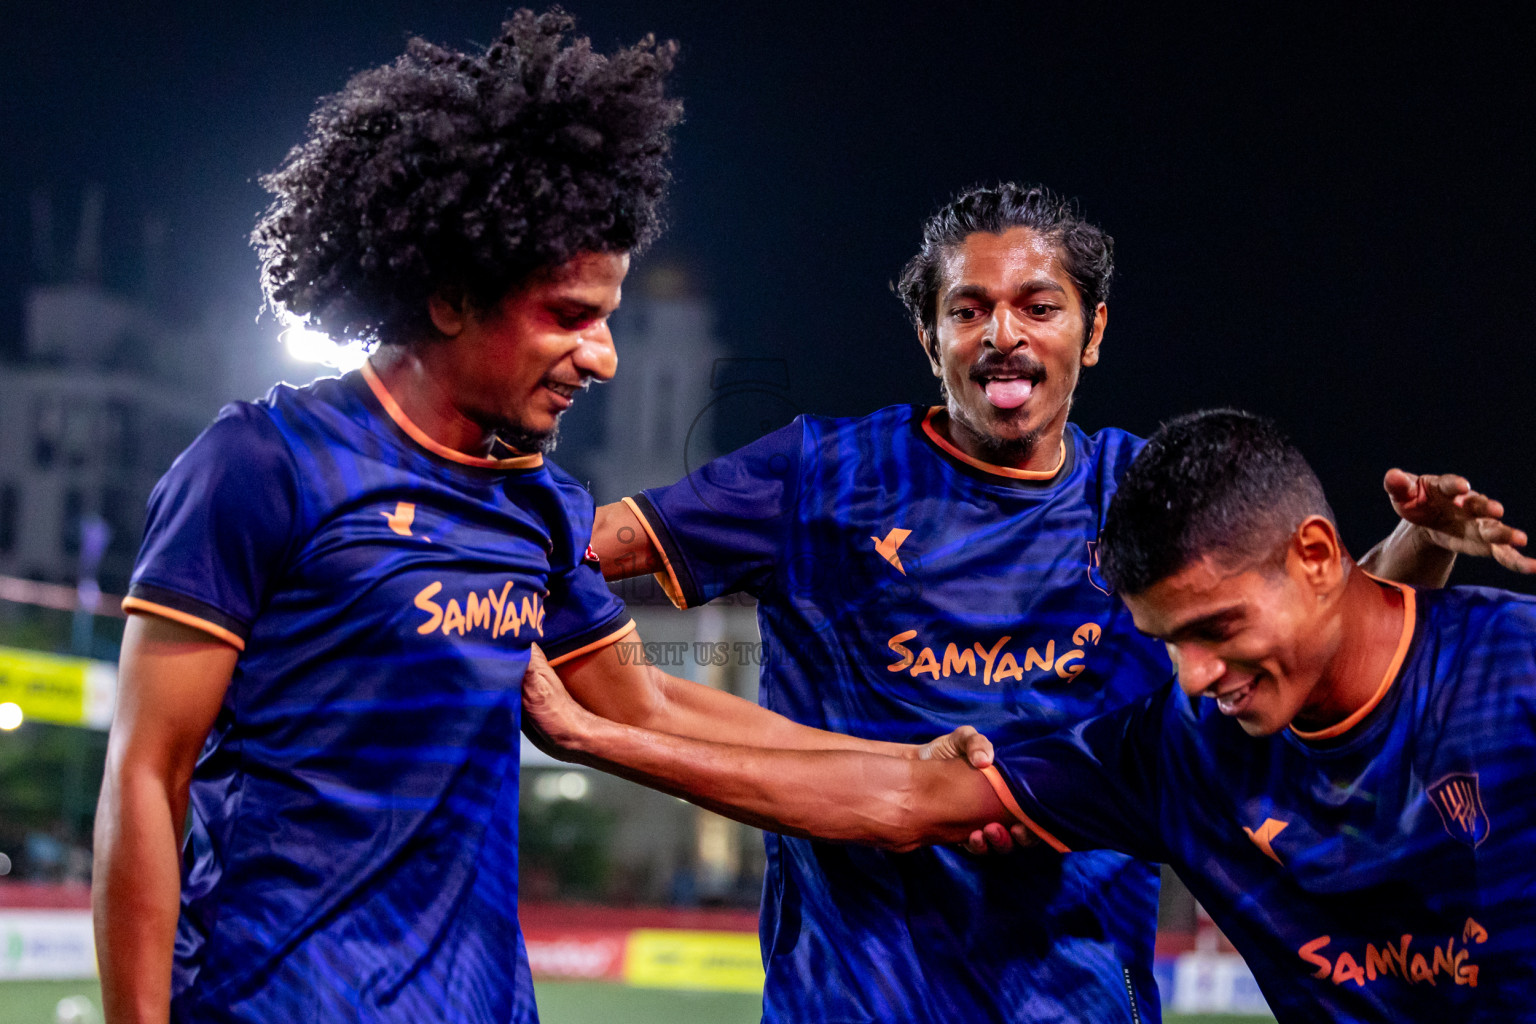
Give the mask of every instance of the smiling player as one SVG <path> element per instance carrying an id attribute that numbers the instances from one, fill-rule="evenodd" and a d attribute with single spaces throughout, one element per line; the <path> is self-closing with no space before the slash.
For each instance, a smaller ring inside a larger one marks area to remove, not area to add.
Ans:
<path id="1" fill-rule="evenodd" d="M 583 385 L 613 376 L 617 357 L 606 320 L 618 305 L 631 254 L 657 235 L 671 130 L 682 110 L 665 89 L 675 49 L 649 40 L 605 57 L 568 35 L 569 17 L 518 11 L 486 52 L 471 55 L 414 40 L 396 63 L 358 74 L 311 117 L 309 137 L 265 183 L 277 198 L 255 233 L 270 302 L 339 339 L 378 343 L 362 371 L 228 406 L 158 483 L 125 610 L 130 613 L 97 823 L 93 895 L 105 1010 L 110 1021 L 535 1022 L 537 1015 L 517 915 L 519 687 L 534 639 L 546 644 L 576 692 L 599 689 L 614 714 L 670 731 L 792 746 L 900 749 L 817 732 L 723 693 L 617 660 L 611 648 L 634 627 L 589 554 L 593 502 L 582 486 L 544 460 L 562 414 Z"/>
<path id="2" fill-rule="evenodd" d="M 1527 781 L 1536 751 L 1536 599 L 1480 588 L 1419 591 L 1370 577 L 1349 559 L 1316 476 L 1269 423 L 1225 410 L 1175 420 L 1157 433 L 1121 480 L 1103 533 L 1104 569 L 1144 632 L 1174 652 L 1179 678 L 1131 704 L 1058 733 L 999 746 L 996 770 L 842 753 L 771 752 L 684 740 L 617 725 L 580 709 L 536 657 L 525 685 L 526 708 L 547 735 L 578 760 L 615 768 L 747 822 L 801 836 L 908 850 L 921 843 L 959 842 L 978 827 L 1019 821 L 1056 853 L 1011 863 L 1017 887 L 1033 888 L 1029 873 L 1097 859 L 1107 848 L 1173 866 L 1243 955 L 1281 1022 L 1529 1022 L 1536 999 L 1536 864 L 1529 855 L 1536 819 Z M 1090 1020 L 1135 1020 L 1125 1008 Z"/>

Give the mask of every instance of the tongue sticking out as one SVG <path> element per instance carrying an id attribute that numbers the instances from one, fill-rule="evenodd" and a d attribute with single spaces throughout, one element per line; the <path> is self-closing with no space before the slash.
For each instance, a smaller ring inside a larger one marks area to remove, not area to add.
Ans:
<path id="1" fill-rule="evenodd" d="M 1033 383 L 1026 379 L 1014 379 L 1010 380 L 989 380 L 985 386 L 985 393 L 989 400 L 996 408 L 1005 409 L 1017 408 L 1027 401 L 1033 391 Z"/>

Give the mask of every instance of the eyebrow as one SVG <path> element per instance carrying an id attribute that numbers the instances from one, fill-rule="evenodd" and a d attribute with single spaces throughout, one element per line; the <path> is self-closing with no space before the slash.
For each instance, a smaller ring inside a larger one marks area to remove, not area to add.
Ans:
<path id="1" fill-rule="evenodd" d="M 1217 625 L 1221 625 L 1241 617 L 1244 607 L 1239 603 L 1214 611 L 1182 624 L 1164 634 L 1156 635 L 1157 639 L 1171 642 L 1183 636 Z"/>
<path id="2" fill-rule="evenodd" d="M 955 286 L 945 293 L 942 301 L 949 302 L 959 298 L 968 298 L 984 301 L 990 299 L 990 291 L 979 285 L 962 283 Z M 1066 295 L 1066 290 L 1059 283 L 1049 278 L 1034 278 L 1021 284 L 1015 292 L 1016 296 L 1041 291 L 1048 291 Z"/>

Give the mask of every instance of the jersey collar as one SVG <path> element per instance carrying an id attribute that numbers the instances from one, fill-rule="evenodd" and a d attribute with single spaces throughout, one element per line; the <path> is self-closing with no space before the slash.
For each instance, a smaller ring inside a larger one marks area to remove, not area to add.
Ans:
<path id="1" fill-rule="evenodd" d="M 364 361 L 361 368 L 361 375 L 372 393 L 392 421 L 415 442 L 433 454 L 457 463 L 475 467 L 502 470 L 538 469 L 543 463 L 543 454 L 535 453 L 499 459 L 472 456 L 452 449 L 434 440 L 408 417 L 381 381 L 370 362 Z"/>
<path id="2" fill-rule="evenodd" d="M 936 416 L 947 411 L 944 406 L 934 406 L 928 409 L 921 422 L 921 428 L 924 436 L 944 453 L 970 467 L 990 475 L 1007 479 L 1037 482 L 1053 480 L 1066 465 L 1066 437 L 1062 439 L 1056 464 L 1049 470 L 1038 471 L 1024 470 L 998 465 L 974 458 L 961 450 L 951 442 L 932 424 Z"/>
<path id="3" fill-rule="evenodd" d="M 1382 580 L 1372 577 L 1379 583 L 1399 589 L 1403 598 L 1403 623 L 1395 653 L 1385 672 L 1384 677 L 1372 697 L 1345 719 L 1324 729 L 1315 731 L 1305 731 L 1298 729 L 1293 724 L 1288 727 L 1296 737 L 1307 742 L 1315 742 L 1334 739 L 1345 734 L 1363 721 L 1383 700 L 1396 680 L 1412 642 L 1416 623 L 1416 594 L 1413 588 L 1388 580 Z"/>

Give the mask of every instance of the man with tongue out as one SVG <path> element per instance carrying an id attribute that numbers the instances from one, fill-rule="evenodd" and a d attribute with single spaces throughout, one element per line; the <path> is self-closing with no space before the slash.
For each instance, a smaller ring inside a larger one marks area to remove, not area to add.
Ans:
<path id="1" fill-rule="evenodd" d="M 735 591 L 756 597 L 763 643 L 760 700 L 798 723 L 877 740 L 911 742 L 972 724 L 1002 746 L 1071 726 L 1154 691 L 1174 674 L 1163 646 L 1136 631 L 1129 612 L 1098 574 L 1096 548 L 1104 513 L 1141 440 L 1113 428 L 1088 436 L 1067 418 L 1080 372 L 1098 361 L 1113 267 L 1111 239 L 1047 189 L 1007 184 L 965 191 L 933 216 L 897 287 L 946 399 L 942 406 L 896 406 L 850 421 L 807 416 L 667 486 L 598 509 L 593 543 L 608 579 L 655 572 L 674 603 L 690 608 Z M 1157 1020 L 1158 1001 L 1151 971 L 1158 875 L 1152 864 L 1105 850 L 1063 860 L 1037 848 L 985 859 L 944 847 L 897 853 L 769 834 L 761 929 L 766 974 L 764 1021 Z M 1509 533 L 1483 516 L 1500 512 L 1458 480 L 1397 476 L 1392 497 L 1408 523 L 1363 561 L 1375 572 L 1413 582 L 1442 582 L 1452 556 L 1437 543 L 1484 551 Z M 605 717 L 621 718 L 591 686 L 575 696 Z M 1004 846 L 1008 835 L 994 825 L 987 838 Z"/>

